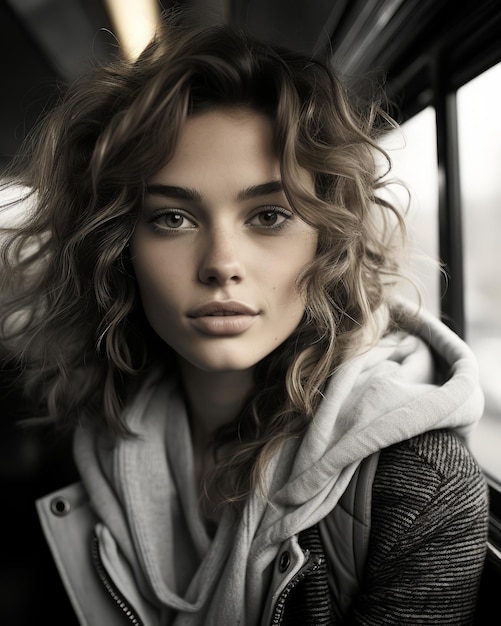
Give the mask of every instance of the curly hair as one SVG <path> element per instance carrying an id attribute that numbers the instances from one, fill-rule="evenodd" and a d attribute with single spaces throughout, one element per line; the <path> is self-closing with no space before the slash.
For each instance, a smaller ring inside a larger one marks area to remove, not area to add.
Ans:
<path id="1" fill-rule="evenodd" d="M 380 193 L 387 183 L 388 157 L 378 145 L 379 134 L 394 124 L 375 97 L 367 104 L 351 97 L 328 63 L 263 43 L 227 25 L 196 25 L 174 13 L 166 15 L 153 41 L 135 62 L 118 58 L 73 83 L 30 141 L 27 160 L 8 183 L 26 189 L 25 199 L 33 199 L 24 223 L 4 230 L 1 324 L 3 338 L 20 360 L 25 371 L 26 392 L 40 399 L 41 419 L 73 427 L 84 415 L 116 436 L 127 435 L 122 408 L 154 363 L 161 360 L 173 374 L 177 365 L 167 346 L 159 347 L 142 311 L 128 247 L 142 204 L 146 183 L 172 156 L 184 121 L 193 113 L 221 107 L 243 107 L 271 116 L 285 193 L 297 214 L 319 232 L 318 249 L 314 262 L 298 277 L 298 288 L 304 297 L 305 313 L 295 333 L 255 368 L 255 388 L 238 417 L 215 434 L 216 449 L 229 441 L 239 441 L 230 457 L 217 460 L 213 477 L 227 501 L 239 503 L 259 481 L 267 460 L 284 438 L 300 435 L 313 417 L 329 377 L 344 360 L 378 341 L 389 323 L 389 290 L 398 276 L 405 229 L 401 213 Z M 315 183 L 315 193 L 301 183 L 300 168 L 309 171 Z"/>

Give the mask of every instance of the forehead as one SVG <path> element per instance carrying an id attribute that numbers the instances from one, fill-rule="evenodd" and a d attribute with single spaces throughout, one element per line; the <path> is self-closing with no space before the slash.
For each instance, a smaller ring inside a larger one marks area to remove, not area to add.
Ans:
<path id="1" fill-rule="evenodd" d="M 221 146 L 227 149 L 244 143 L 250 149 L 273 153 L 275 157 L 273 125 L 271 118 L 262 113 L 257 112 L 250 109 L 236 108 L 222 108 L 194 114 L 188 117 L 181 131 L 177 148 L 181 147 L 185 148 L 191 144 L 196 144 L 197 148 L 201 143 L 210 142 L 214 150 Z"/>
<path id="2" fill-rule="evenodd" d="M 188 176 L 203 179 L 214 177 L 227 179 L 229 184 L 233 177 L 263 178 L 269 180 L 280 178 L 280 163 L 275 148 L 272 120 L 264 114 L 245 109 L 224 108 L 194 114 L 187 119 L 181 131 L 174 152 L 163 168 L 153 176 L 149 182 L 155 183 L 164 178 L 184 179 Z M 262 180 L 253 180 L 248 184 L 256 184 Z"/>

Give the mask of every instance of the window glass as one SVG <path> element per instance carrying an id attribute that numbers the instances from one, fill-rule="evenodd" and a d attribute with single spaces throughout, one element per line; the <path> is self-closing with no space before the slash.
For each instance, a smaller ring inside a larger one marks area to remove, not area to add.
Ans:
<path id="1" fill-rule="evenodd" d="M 381 141 L 381 145 L 386 149 L 392 161 L 392 169 L 391 176 L 400 180 L 406 185 L 408 192 L 396 185 L 391 192 L 396 196 L 400 207 L 409 207 L 406 218 L 411 249 L 411 254 L 409 266 L 410 273 L 420 292 L 424 306 L 435 314 L 439 314 L 440 275 L 437 260 L 439 255 L 438 182 L 436 143 L 436 126 L 434 109 L 429 107 L 405 123 L 397 130 L 391 132 Z M 401 288 L 404 294 L 416 301 L 415 289 L 404 283 Z"/>
<path id="2" fill-rule="evenodd" d="M 458 91 L 458 114 L 459 148 L 463 218 L 463 231 L 465 290 L 466 338 L 478 358 L 481 380 L 485 395 L 485 415 L 475 433 L 472 442 L 474 452 L 486 471 L 501 480 L 501 278 L 499 268 L 501 264 L 501 117 L 498 112 L 501 95 L 501 63 L 477 77 Z"/>

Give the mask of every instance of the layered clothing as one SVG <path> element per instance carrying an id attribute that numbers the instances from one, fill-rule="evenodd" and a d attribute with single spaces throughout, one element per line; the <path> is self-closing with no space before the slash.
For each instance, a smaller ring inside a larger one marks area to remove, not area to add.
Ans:
<path id="1" fill-rule="evenodd" d="M 81 503 L 85 501 L 85 530 L 78 534 L 90 553 L 91 534 L 95 563 L 120 603 L 124 597 L 142 624 L 185 626 L 237 625 L 257 626 L 278 615 L 276 605 L 284 588 L 306 565 L 312 554 L 300 544 L 305 532 L 319 525 L 323 545 L 326 541 L 325 520 L 337 506 L 364 460 L 430 431 L 453 431 L 463 441 L 482 415 L 483 403 L 475 359 L 466 344 L 436 318 L 422 312 L 417 321 L 408 315 L 408 327 L 384 336 L 376 346 L 341 365 L 330 378 L 315 416 L 303 437 L 288 439 L 269 462 L 264 479 L 264 493 L 251 494 L 238 521 L 225 509 L 214 535 L 210 535 L 199 514 L 198 491 L 188 415 L 178 384 L 154 371 L 125 412 L 125 422 L 138 437 L 117 440 L 113 445 L 98 435 L 89 424 L 82 424 L 75 433 L 75 459 L 83 482 L 77 487 Z M 39 503 L 42 522 L 64 579 L 63 553 L 69 546 L 60 547 L 48 516 L 49 499 Z M 90 623 L 74 585 L 67 575 L 65 582 L 82 623 Z M 326 575 L 332 592 L 336 563 L 329 562 Z M 400 304 L 399 318 L 406 319 L 406 305 Z M 343 543 L 342 533 L 336 533 L 335 542 Z M 277 567 L 285 575 L 276 580 Z"/>

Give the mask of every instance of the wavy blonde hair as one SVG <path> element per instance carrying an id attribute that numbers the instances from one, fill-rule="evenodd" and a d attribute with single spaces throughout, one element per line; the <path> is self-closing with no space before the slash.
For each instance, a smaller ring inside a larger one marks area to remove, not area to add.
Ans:
<path id="1" fill-rule="evenodd" d="M 386 183 L 380 167 L 381 156 L 390 164 L 377 142 L 379 134 L 393 124 L 375 99 L 367 105 L 349 99 L 347 91 L 328 64 L 260 42 L 225 25 L 196 24 L 177 13 L 166 15 L 158 34 L 135 63 L 117 59 L 73 84 L 30 142 L 28 161 L 17 164 L 10 183 L 28 189 L 34 205 L 22 225 L 4 230 L 1 322 L 3 339 L 24 367 L 27 393 L 38 398 L 44 420 L 73 427 L 84 415 L 116 436 L 127 435 L 122 408 L 154 362 L 161 360 L 169 371 L 176 372 L 176 360 L 165 345 L 160 350 L 142 311 L 128 250 L 145 191 L 145 183 L 172 156 L 183 122 L 194 112 L 231 105 L 266 113 L 272 118 L 285 192 L 300 217 L 319 231 L 317 258 L 297 279 L 306 304 L 305 316 L 292 336 L 256 367 L 255 388 L 238 417 L 215 434 L 216 466 L 210 478 L 228 502 L 241 503 L 260 480 L 267 461 L 285 438 L 302 434 L 313 417 L 329 377 L 345 359 L 376 342 L 388 326 L 388 290 L 397 278 L 405 229 L 400 213 L 380 194 Z M 315 180 L 315 194 L 301 184 L 300 168 L 308 170 Z M 218 450 L 227 442 L 237 442 L 228 458 L 219 458 Z"/>

